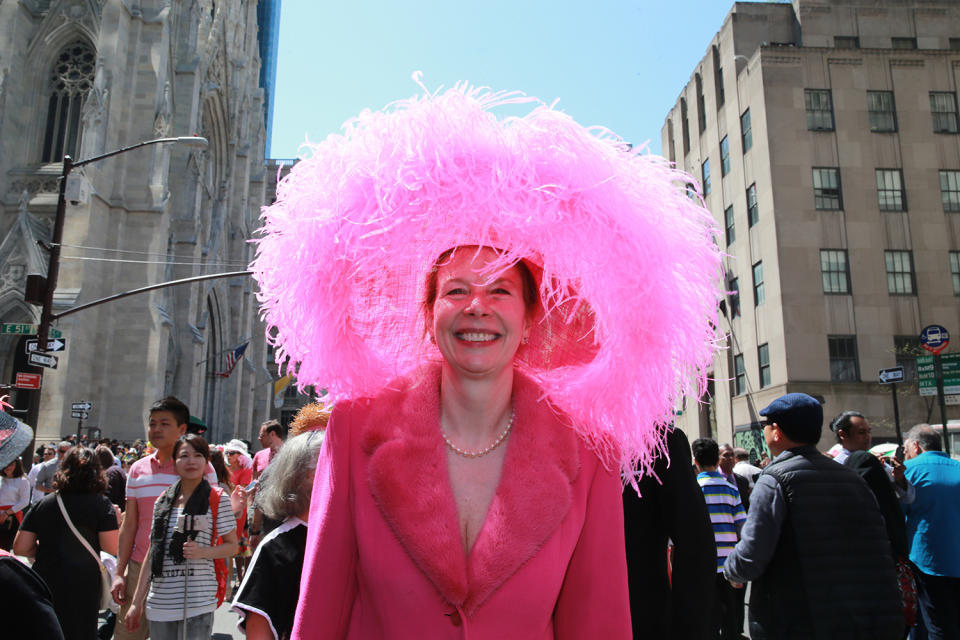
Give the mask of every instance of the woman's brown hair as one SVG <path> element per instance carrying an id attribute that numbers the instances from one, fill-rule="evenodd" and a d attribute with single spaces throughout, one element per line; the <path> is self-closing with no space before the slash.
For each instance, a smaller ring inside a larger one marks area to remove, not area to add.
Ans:
<path id="1" fill-rule="evenodd" d="M 95 452 L 91 449 L 79 445 L 69 448 L 53 478 L 53 488 L 63 494 L 102 493 L 106 490 L 107 484 L 99 459 Z"/>

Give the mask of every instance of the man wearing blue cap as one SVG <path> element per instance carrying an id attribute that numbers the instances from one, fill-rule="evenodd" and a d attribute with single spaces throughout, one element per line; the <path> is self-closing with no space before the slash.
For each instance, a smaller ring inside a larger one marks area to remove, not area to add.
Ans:
<path id="1" fill-rule="evenodd" d="M 761 411 L 765 441 L 775 457 L 758 478 L 751 499 L 751 508 L 739 542 L 724 563 L 724 574 L 736 586 L 753 580 L 750 602 L 750 630 L 752 639 L 788 639 L 869 638 L 879 640 L 902 638 L 904 628 L 901 603 L 890 547 L 879 510 L 870 490 L 857 473 L 824 456 L 815 447 L 821 436 L 823 414 L 821 405 L 807 394 L 791 393 L 777 399 Z"/>

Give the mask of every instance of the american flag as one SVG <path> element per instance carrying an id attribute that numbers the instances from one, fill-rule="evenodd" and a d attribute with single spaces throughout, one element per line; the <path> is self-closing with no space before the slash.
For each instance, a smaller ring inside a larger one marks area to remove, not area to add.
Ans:
<path id="1" fill-rule="evenodd" d="M 222 372 L 217 373 L 217 375 L 224 378 L 229 377 L 236 365 L 242 357 L 249 343 L 249 340 L 228 353 L 226 359 L 226 369 Z"/>

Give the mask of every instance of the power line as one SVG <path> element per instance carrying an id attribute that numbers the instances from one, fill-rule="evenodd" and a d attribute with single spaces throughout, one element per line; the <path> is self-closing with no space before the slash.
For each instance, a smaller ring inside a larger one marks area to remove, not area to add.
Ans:
<path id="1" fill-rule="evenodd" d="M 238 261 L 220 262 L 189 262 L 162 260 L 153 261 L 149 260 L 139 260 L 91 257 L 81 256 L 61 256 L 61 260 L 87 261 L 100 262 L 137 264 L 181 265 L 186 266 L 235 266 L 246 267 L 247 263 Z"/>
<path id="2" fill-rule="evenodd" d="M 90 251 L 97 251 L 119 253 L 133 255 L 151 256 L 181 258 L 188 258 L 192 256 L 183 256 L 171 255 L 165 252 L 152 252 L 128 250 L 100 247 L 94 247 L 81 245 L 77 245 L 65 243 L 61 243 L 60 246 L 66 248 L 71 248 Z M 221 264 L 232 262 L 239 264 L 246 264 L 246 262 L 239 260 L 233 261 L 225 261 Z"/>

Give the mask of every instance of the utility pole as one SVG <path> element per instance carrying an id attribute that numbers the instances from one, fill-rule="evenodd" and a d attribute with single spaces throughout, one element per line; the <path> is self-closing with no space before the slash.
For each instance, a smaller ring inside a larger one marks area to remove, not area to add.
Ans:
<path id="1" fill-rule="evenodd" d="M 144 141 L 80 161 L 74 162 L 69 154 L 63 157 L 51 246 L 48 247 L 49 258 L 46 278 L 37 274 L 28 275 L 25 299 L 29 303 L 42 305 L 38 330 L 37 352 L 42 353 L 46 351 L 51 322 L 60 316 L 53 313 L 53 299 L 58 280 L 62 239 L 66 210 L 66 191 L 69 177 L 73 169 L 149 145 L 178 143 L 200 148 L 206 148 L 208 144 L 206 138 L 195 136 L 160 138 Z M 40 389 L 32 391 L 25 422 L 34 429 L 34 439 L 31 443 L 32 450 L 36 437 L 42 389 L 42 384 Z"/>

